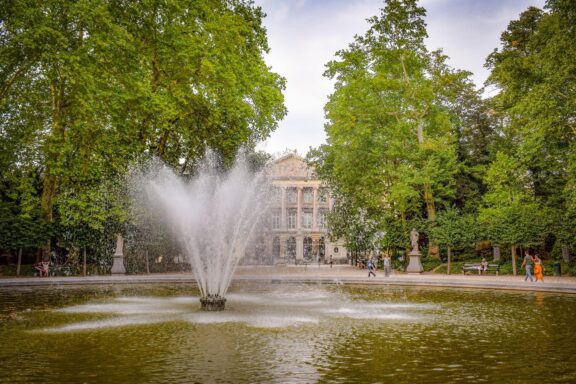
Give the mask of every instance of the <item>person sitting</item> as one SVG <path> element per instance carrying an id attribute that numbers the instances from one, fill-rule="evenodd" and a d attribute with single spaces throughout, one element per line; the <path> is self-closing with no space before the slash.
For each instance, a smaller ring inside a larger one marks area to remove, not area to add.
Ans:
<path id="1" fill-rule="evenodd" d="M 483 258 L 480 264 L 480 272 L 482 273 L 486 273 L 488 268 L 488 261 L 484 258 Z"/>

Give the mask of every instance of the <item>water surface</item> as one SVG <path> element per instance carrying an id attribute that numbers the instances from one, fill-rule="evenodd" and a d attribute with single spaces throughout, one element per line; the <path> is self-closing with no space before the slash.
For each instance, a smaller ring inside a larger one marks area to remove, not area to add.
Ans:
<path id="1" fill-rule="evenodd" d="M 232 287 L 225 312 L 217 313 L 200 312 L 197 290 L 189 286 L 125 286 L 0 289 L 0 383 L 36 382 L 49 383 L 267 383 L 271 382 L 290 383 L 481 383 L 576 383 L 576 297 L 558 294 L 505 292 L 501 291 L 364 286 L 275 284 L 269 285 L 241 283 Z"/>

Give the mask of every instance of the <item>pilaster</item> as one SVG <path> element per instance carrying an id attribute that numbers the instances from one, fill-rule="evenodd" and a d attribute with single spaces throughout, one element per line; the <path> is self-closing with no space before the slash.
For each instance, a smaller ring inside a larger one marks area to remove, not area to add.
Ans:
<path id="1" fill-rule="evenodd" d="M 304 257 L 303 252 L 303 236 L 296 236 L 296 259 L 299 260 L 303 260 Z"/>
<path id="2" fill-rule="evenodd" d="M 312 221 L 313 219 L 312 226 L 312 230 L 314 231 L 318 231 L 317 219 L 318 203 L 318 188 L 316 185 L 313 189 L 313 216 Z"/>
<path id="3" fill-rule="evenodd" d="M 301 210 L 302 198 L 301 200 L 302 194 L 302 187 L 298 185 L 297 190 L 297 220 L 296 227 L 297 231 L 301 231 L 301 221 L 302 219 L 301 214 Z"/>
<path id="4" fill-rule="evenodd" d="M 285 230 L 287 228 L 286 217 L 286 187 L 282 186 L 281 189 L 281 219 L 280 226 L 281 230 Z"/>

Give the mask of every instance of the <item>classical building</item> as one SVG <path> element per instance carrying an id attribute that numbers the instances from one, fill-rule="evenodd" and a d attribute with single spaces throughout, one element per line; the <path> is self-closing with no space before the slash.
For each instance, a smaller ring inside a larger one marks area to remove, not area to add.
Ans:
<path id="1" fill-rule="evenodd" d="M 272 194 L 268 217 L 264 220 L 265 226 L 251 248 L 247 252 L 245 263 L 272 264 L 296 264 L 306 262 L 328 262 L 331 256 L 334 263 L 347 263 L 347 253 L 342 241 L 330 241 L 327 234 L 327 213 L 333 205 L 333 200 L 328 189 L 322 187 L 321 182 L 316 178 L 314 170 L 296 153 L 289 152 L 276 160 L 267 168 L 266 172 L 272 184 Z"/>

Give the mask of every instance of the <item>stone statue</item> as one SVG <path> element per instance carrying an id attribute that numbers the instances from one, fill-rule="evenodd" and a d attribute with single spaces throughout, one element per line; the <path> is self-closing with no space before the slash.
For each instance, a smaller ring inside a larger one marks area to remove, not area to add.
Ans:
<path id="1" fill-rule="evenodd" d="M 123 256 L 123 250 L 124 240 L 121 234 L 118 233 L 116 236 L 116 246 L 115 255 L 122 256 Z"/>
<path id="2" fill-rule="evenodd" d="M 410 233 L 410 238 L 412 249 L 410 253 L 413 254 L 419 254 L 419 248 L 418 250 L 419 242 L 419 233 L 415 230 L 417 229 L 413 228 Z"/>
<path id="3" fill-rule="evenodd" d="M 125 274 L 126 272 L 124 265 L 123 254 L 124 239 L 121 234 L 117 234 L 116 243 L 116 249 L 114 254 L 113 263 L 111 271 L 112 274 Z"/>

